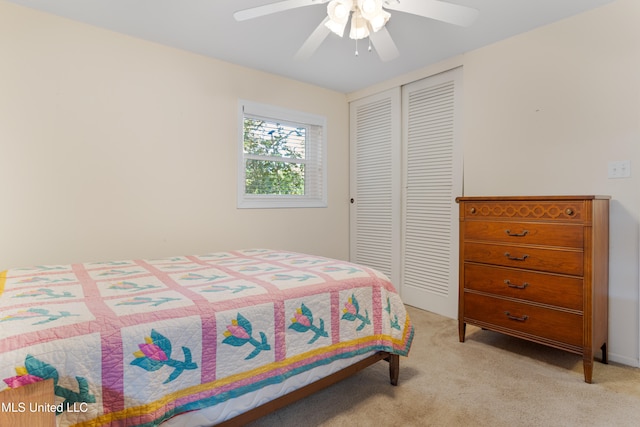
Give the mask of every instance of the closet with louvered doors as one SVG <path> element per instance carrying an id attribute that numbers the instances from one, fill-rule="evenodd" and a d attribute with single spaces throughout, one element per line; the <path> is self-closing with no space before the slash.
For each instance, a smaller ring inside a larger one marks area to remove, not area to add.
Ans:
<path id="1" fill-rule="evenodd" d="M 351 130 L 351 237 L 351 260 L 377 268 L 387 274 L 400 290 L 403 298 L 408 304 L 453 318 L 457 318 L 458 280 L 457 255 L 458 249 L 457 205 L 454 198 L 462 193 L 462 154 L 459 130 L 462 69 L 455 69 L 378 94 L 352 102 L 350 106 Z"/>

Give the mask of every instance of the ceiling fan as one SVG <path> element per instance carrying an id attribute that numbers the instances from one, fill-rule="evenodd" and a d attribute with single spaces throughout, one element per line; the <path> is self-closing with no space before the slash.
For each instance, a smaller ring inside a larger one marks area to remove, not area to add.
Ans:
<path id="1" fill-rule="evenodd" d="M 370 37 L 369 51 L 372 43 L 382 61 L 388 61 L 397 57 L 399 52 L 388 31 L 385 26 L 391 15 L 387 10 L 412 14 L 461 26 L 469 26 L 476 18 L 479 12 L 475 9 L 439 0 L 282 0 L 264 5 L 234 12 L 234 18 L 238 21 L 244 21 L 292 9 L 328 3 L 327 8 L 327 16 L 310 35 L 295 55 L 297 59 L 309 58 L 331 32 L 343 37 L 349 18 L 351 22 L 349 37 L 356 40 Z"/>

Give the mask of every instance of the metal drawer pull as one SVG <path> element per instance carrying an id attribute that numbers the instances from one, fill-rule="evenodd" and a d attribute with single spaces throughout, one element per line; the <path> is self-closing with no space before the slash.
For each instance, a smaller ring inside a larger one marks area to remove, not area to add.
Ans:
<path id="1" fill-rule="evenodd" d="M 505 314 L 509 319 L 516 321 L 524 322 L 525 321 L 529 318 L 527 317 L 529 316 L 525 315 L 521 317 L 512 316 L 509 311 L 506 311 Z"/>
<path id="2" fill-rule="evenodd" d="M 516 261 L 525 261 L 528 256 L 527 254 L 526 254 L 521 257 L 512 257 L 508 252 L 504 254 L 509 260 Z"/>
<path id="3" fill-rule="evenodd" d="M 518 285 L 511 283 L 509 279 L 505 280 L 504 281 L 504 282 L 508 287 L 518 289 L 525 289 L 525 288 L 530 285 L 526 282 L 525 281 L 522 285 Z"/>
<path id="4" fill-rule="evenodd" d="M 520 233 L 511 233 L 510 229 L 505 230 L 505 231 L 508 236 L 517 237 L 523 237 L 527 235 L 529 231 L 528 230 L 524 230 Z"/>

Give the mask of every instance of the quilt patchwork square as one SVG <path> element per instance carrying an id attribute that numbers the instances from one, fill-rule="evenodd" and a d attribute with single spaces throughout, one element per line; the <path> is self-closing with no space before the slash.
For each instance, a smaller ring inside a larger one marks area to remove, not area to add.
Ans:
<path id="1" fill-rule="evenodd" d="M 124 382 L 125 407 L 134 407 L 143 402 L 152 402 L 159 399 L 164 395 L 192 386 L 200 384 L 202 364 L 202 328 L 199 316 L 186 317 L 147 323 L 122 328 L 122 366 Z"/>
<path id="2" fill-rule="evenodd" d="M 317 295 L 292 299 L 285 301 L 285 337 L 286 341 L 287 357 L 291 357 L 317 349 L 332 344 L 332 338 L 331 295 L 324 293 Z"/>

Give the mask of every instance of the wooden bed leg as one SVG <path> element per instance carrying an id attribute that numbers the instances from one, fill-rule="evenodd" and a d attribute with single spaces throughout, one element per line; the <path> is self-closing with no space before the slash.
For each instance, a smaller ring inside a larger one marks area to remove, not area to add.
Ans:
<path id="1" fill-rule="evenodd" d="M 390 383 L 396 387 L 398 383 L 399 373 L 399 355 L 395 354 L 390 354 L 386 359 L 389 363 Z"/>

